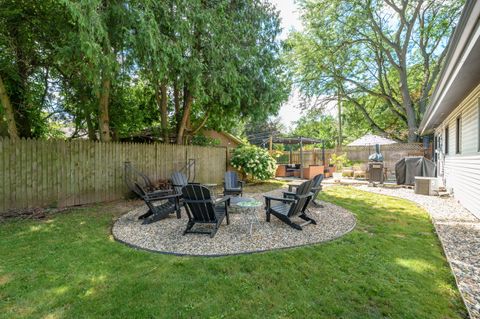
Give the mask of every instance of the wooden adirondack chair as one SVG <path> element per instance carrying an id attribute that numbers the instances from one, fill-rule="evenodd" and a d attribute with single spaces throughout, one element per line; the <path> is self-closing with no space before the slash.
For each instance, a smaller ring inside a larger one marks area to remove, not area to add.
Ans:
<path id="1" fill-rule="evenodd" d="M 242 196 L 243 194 L 243 186 L 244 182 L 240 180 L 239 179 L 237 173 L 233 171 L 227 171 L 224 175 L 224 195 L 232 195 L 236 196 L 238 195 Z"/>
<path id="2" fill-rule="evenodd" d="M 309 202 L 312 203 L 318 207 L 323 207 L 323 205 L 322 205 L 315 200 L 322 189 L 322 185 L 321 184 L 324 178 L 324 174 L 318 174 L 311 180 L 313 181 L 311 191 L 313 193 L 312 200 Z M 290 184 L 289 185 L 289 192 L 293 192 L 293 190 L 297 188 L 300 185 Z"/>
<path id="3" fill-rule="evenodd" d="M 266 221 L 270 223 L 270 215 L 274 215 L 282 221 L 294 228 L 300 230 L 308 224 L 316 224 L 316 221 L 305 214 L 306 209 L 312 196 L 311 189 L 313 181 L 309 180 L 298 186 L 295 193 L 285 192 L 283 198 L 268 196 L 264 196 L 266 201 Z M 299 224 L 293 222 L 290 218 L 297 216 L 307 222 Z M 272 202 L 279 202 L 273 205 Z"/>
<path id="4" fill-rule="evenodd" d="M 226 217 L 227 225 L 230 223 L 229 220 L 228 208 L 230 199 L 230 196 L 226 196 L 216 201 L 213 201 L 209 189 L 200 185 L 185 185 L 182 189 L 184 204 L 189 220 L 186 228 L 183 234 L 184 235 L 188 233 L 195 233 L 210 234 L 210 237 L 213 238 L 224 218 Z M 210 230 L 197 230 L 192 228 L 196 224 L 210 224 L 214 227 Z"/>
<path id="5" fill-rule="evenodd" d="M 166 218 L 170 214 L 175 212 L 178 219 L 182 218 L 181 217 L 181 212 L 179 199 L 181 195 L 179 194 L 172 193 L 172 190 L 160 191 L 152 192 L 148 193 L 137 183 L 134 184 L 137 189 L 137 191 L 146 204 L 149 209 L 148 212 L 138 217 L 143 220 L 143 224 L 149 224 L 156 221 Z M 160 205 L 155 205 L 155 203 L 160 202 Z"/>

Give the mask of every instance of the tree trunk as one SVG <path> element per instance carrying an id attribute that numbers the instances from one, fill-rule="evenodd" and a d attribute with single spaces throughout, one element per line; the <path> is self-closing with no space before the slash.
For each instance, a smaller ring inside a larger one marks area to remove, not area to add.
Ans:
<path id="1" fill-rule="evenodd" d="M 181 120 L 181 116 L 180 111 L 181 113 L 180 106 L 180 93 L 177 79 L 175 79 L 174 82 L 174 93 L 173 91 L 174 99 L 175 116 L 176 124 L 176 131 L 178 131 L 179 125 Z"/>
<path id="2" fill-rule="evenodd" d="M 341 116 L 342 112 L 342 104 L 341 106 L 342 101 L 340 93 L 340 91 L 338 91 L 337 94 L 337 98 L 338 116 L 338 146 L 342 147 L 342 120 Z"/>
<path id="3" fill-rule="evenodd" d="M 8 134 L 11 139 L 16 139 L 18 138 L 18 134 L 17 127 L 15 122 L 14 113 L 10 100 L 3 82 L 2 78 L 0 76 L 0 98 L 1 106 L 2 104 L 4 110 L 7 123 L 7 128 Z"/>
<path id="4" fill-rule="evenodd" d="M 193 97 L 187 88 L 186 90 L 185 88 L 184 105 L 183 112 L 177 134 L 177 144 L 184 144 L 184 141 L 183 141 L 185 133 L 187 126 L 188 119 L 190 115 L 192 103 L 193 103 Z"/>
<path id="5" fill-rule="evenodd" d="M 193 130 L 192 128 L 191 135 L 193 136 L 197 134 L 205 125 L 209 117 L 209 113 L 207 112 L 204 117 L 200 124 Z"/>
<path id="6" fill-rule="evenodd" d="M 109 97 L 110 93 L 111 83 L 110 79 L 104 78 L 102 81 L 102 88 L 100 93 L 99 106 L 99 122 L 100 140 L 103 142 L 109 142 L 111 139 L 110 135 L 109 120 Z"/>
<path id="7" fill-rule="evenodd" d="M 418 128 L 417 126 L 415 110 L 412 104 L 410 107 L 406 107 L 406 111 L 408 124 L 408 141 L 409 143 L 413 143 L 417 142 L 418 136 L 417 132 Z"/>
<path id="8" fill-rule="evenodd" d="M 89 140 L 94 141 L 97 139 L 96 136 L 95 132 L 95 128 L 94 128 L 91 116 L 92 115 L 88 113 L 87 115 L 86 113 L 86 120 L 88 136 Z"/>
<path id="9" fill-rule="evenodd" d="M 161 130 L 162 136 L 164 143 L 169 143 L 168 128 L 167 107 L 168 103 L 167 92 L 167 86 L 164 80 L 158 87 L 158 84 L 155 93 L 156 101 L 159 108 L 160 115 L 161 121 Z"/>
<path id="10" fill-rule="evenodd" d="M 409 91 L 407 69 L 406 60 L 405 55 L 399 58 L 400 66 L 399 72 L 400 80 L 400 89 L 402 97 L 402 103 L 406 113 L 407 118 L 408 132 L 408 142 L 413 143 L 417 141 L 417 132 L 416 113 L 413 102 L 412 98 Z"/>

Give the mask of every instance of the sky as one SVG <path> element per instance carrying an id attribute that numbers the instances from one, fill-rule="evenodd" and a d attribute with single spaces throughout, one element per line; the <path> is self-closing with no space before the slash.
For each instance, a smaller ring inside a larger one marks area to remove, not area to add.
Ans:
<path id="1" fill-rule="evenodd" d="M 293 0 L 270 0 L 271 3 L 275 5 L 280 12 L 281 22 L 283 30 L 282 29 L 281 39 L 286 39 L 290 31 L 294 29 L 298 31 L 302 30 L 299 13 Z M 279 115 L 281 121 L 287 128 L 291 128 L 294 121 L 298 120 L 301 114 L 301 110 L 297 107 L 300 101 L 298 91 L 294 88 L 288 101 L 283 104 L 280 110 Z"/>

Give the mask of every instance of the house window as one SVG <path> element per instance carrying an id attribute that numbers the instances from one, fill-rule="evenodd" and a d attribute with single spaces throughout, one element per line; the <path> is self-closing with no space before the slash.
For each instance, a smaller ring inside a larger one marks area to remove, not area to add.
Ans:
<path id="1" fill-rule="evenodd" d="M 460 154 L 461 152 L 461 118 L 459 117 L 457 117 L 456 122 L 456 154 Z"/>
<path id="2" fill-rule="evenodd" d="M 445 154 L 449 154 L 449 128 L 448 125 L 445 129 Z"/>

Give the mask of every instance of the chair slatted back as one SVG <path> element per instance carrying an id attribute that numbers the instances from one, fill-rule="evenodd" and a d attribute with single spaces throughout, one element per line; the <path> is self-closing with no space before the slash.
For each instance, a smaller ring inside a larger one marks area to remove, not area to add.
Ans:
<path id="1" fill-rule="evenodd" d="M 289 217 L 295 216 L 301 213 L 307 206 L 311 198 L 311 190 L 313 182 L 314 181 L 311 180 L 304 182 L 297 188 L 295 196 L 296 200 L 291 206 L 289 211 L 288 216 Z"/>
<path id="2" fill-rule="evenodd" d="M 188 180 L 186 176 L 182 173 L 177 171 L 173 173 L 171 177 L 172 185 L 175 191 L 175 193 L 180 194 L 182 194 L 182 188 L 187 185 L 188 185 Z"/>
<path id="3" fill-rule="evenodd" d="M 237 173 L 233 171 L 227 171 L 224 175 L 225 189 L 227 189 L 238 188 L 239 186 Z"/>
<path id="4" fill-rule="evenodd" d="M 124 178 L 127 185 L 129 189 L 138 195 L 138 196 L 143 197 L 144 195 L 138 188 L 139 186 L 142 190 L 146 189 L 151 189 L 150 190 L 154 188 L 153 184 L 149 178 L 144 174 L 135 169 L 130 162 L 125 162 L 124 171 Z"/>
<path id="5" fill-rule="evenodd" d="M 315 176 L 312 181 L 313 181 L 312 186 L 312 188 L 316 189 L 321 186 L 321 184 L 324 178 L 324 174 L 319 174 Z"/>
<path id="6" fill-rule="evenodd" d="M 209 189 L 201 185 L 187 185 L 182 188 L 182 192 L 187 212 L 189 219 L 199 223 L 213 223 L 217 221 L 215 213 L 214 204 Z"/>
<path id="7" fill-rule="evenodd" d="M 155 208 L 149 198 L 148 193 L 144 190 L 142 186 L 135 182 L 134 185 L 135 189 L 136 189 L 135 193 L 136 193 L 143 199 L 150 211 L 155 211 Z"/>

